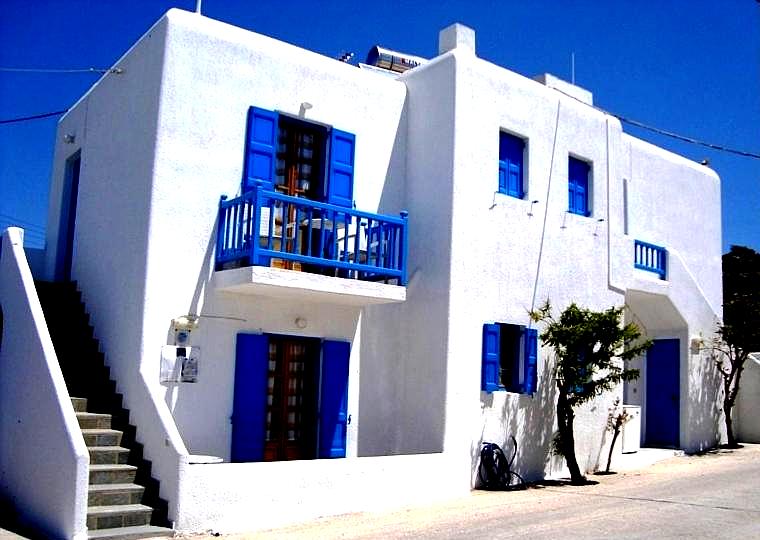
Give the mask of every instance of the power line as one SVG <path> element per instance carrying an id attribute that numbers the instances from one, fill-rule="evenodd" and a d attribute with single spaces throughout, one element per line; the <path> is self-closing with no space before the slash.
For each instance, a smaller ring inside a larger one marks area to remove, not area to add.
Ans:
<path id="1" fill-rule="evenodd" d="M 654 127 L 632 119 L 613 113 L 595 105 L 589 105 L 593 108 L 616 118 L 620 121 L 640 128 L 685 142 L 706 147 L 718 151 L 722 151 L 756 159 L 760 159 L 760 154 L 732 148 L 703 141 L 666 130 Z M 0 120 L 0 124 L 16 123 L 26 121 L 45 118 L 63 114 L 68 110 L 54 112 L 17 118 Z M 580 100 L 573 96 L 555 88 L 559 92 L 589 106 L 585 101 Z M 122 69 L 117 68 L 109 70 L 103 70 L 114 73 L 121 73 Z M 9 68 L 0 68 L 0 71 L 9 71 Z M 98 71 L 93 68 L 83 71 Z M 64 73 L 67 70 L 57 70 Z"/>
<path id="2" fill-rule="evenodd" d="M 36 68 L 18 68 L 0 67 L 0 72 L 32 73 L 68 74 L 83 73 L 99 73 L 103 74 L 108 73 L 120 74 L 124 71 L 120 68 L 96 68 L 92 67 L 88 68 L 72 69 L 58 69 Z"/>
<path id="3" fill-rule="evenodd" d="M 731 148 L 703 141 L 651 126 L 638 121 L 627 118 L 604 109 L 596 105 L 590 104 L 576 97 L 557 88 L 552 88 L 562 94 L 601 112 L 617 119 L 622 122 L 663 135 L 685 142 L 710 148 L 715 150 L 722 151 L 756 159 L 760 159 L 760 154 Z"/>
<path id="4" fill-rule="evenodd" d="M 608 113 L 622 122 L 663 135 L 679 140 L 693 144 L 704 146 L 712 149 L 736 154 L 738 155 L 760 159 L 760 154 L 730 148 L 702 141 L 696 139 L 658 128 L 653 127 L 637 121 L 612 113 Z"/>
<path id="5" fill-rule="evenodd" d="M 33 120 L 45 118 L 60 115 L 65 113 L 69 110 L 63 110 L 59 111 L 34 115 L 30 116 L 7 119 L 0 120 L 0 124 L 6 124 L 15 123 Z"/>

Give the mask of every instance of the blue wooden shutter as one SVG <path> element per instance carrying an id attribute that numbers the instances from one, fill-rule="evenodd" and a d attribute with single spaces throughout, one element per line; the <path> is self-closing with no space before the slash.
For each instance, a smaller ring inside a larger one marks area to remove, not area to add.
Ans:
<path id="1" fill-rule="evenodd" d="M 239 333 L 237 337 L 233 404 L 231 461 L 236 462 L 262 461 L 264 453 L 266 422 L 268 365 L 269 355 L 269 341 L 267 335 Z"/>
<path id="2" fill-rule="evenodd" d="M 248 112 L 246 143 L 246 153 L 244 165 L 243 184 L 243 193 L 254 189 L 254 180 L 260 180 L 264 190 L 272 190 L 274 186 L 276 152 L 278 141 L 278 113 L 251 106 Z"/>
<path id="3" fill-rule="evenodd" d="M 346 342 L 324 340 L 322 348 L 322 365 L 319 422 L 319 458 L 335 458 L 346 457 L 347 408 L 350 343 Z"/>
<path id="4" fill-rule="evenodd" d="M 580 160 L 570 157 L 568 171 L 569 205 L 569 212 L 586 216 L 590 215 L 588 200 L 588 184 L 590 169 L 589 164 Z"/>
<path id="5" fill-rule="evenodd" d="M 501 389 L 500 378 L 500 325 L 485 323 L 483 327 L 482 373 L 481 376 L 481 390 L 489 393 Z"/>
<path id="6" fill-rule="evenodd" d="M 523 168 L 524 140 L 516 136 L 504 132 L 500 132 L 499 159 L 499 191 L 514 197 L 523 198 Z"/>
<path id="7" fill-rule="evenodd" d="M 523 358 L 524 364 L 523 374 L 524 373 L 523 393 L 530 394 L 534 393 L 537 389 L 537 330 L 532 328 L 525 328 L 525 334 L 524 345 L 525 349 Z"/>
<path id="8" fill-rule="evenodd" d="M 351 208 L 353 204 L 354 165 L 355 159 L 355 135 L 333 128 L 330 137 L 330 156 L 329 175 L 327 193 L 327 202 L 339 206 Z"/>
<path id="9" fill-rule="evenodd" d="M 508 189 L 507 185 L 508 181 L 508 164 L 506 161 L 499 159 L 499 182 L 498 189 L 499 193 L 503 193 L 506 194 Z"/>

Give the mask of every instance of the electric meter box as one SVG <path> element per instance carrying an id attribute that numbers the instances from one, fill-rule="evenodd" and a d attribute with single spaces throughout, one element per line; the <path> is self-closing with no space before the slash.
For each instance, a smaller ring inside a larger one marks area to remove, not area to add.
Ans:
<path id="1" fill-rule="evenodd" d="M 193 383 L 198 382 L 200 357 L 200 348 L 180 346 L 164 345 L 161 352 L 160 382 L 175 383 Z"/>

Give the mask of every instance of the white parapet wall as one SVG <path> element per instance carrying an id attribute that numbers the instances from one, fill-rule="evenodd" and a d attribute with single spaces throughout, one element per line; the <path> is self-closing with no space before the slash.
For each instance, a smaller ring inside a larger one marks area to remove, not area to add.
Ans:
<path id="1" fill-rule="evenodd" d="M 318 517 L 360 511 L 376 511 L 425 504 L 468 494 L 469 488 L 466 482 L 453 483 L 451 469 L 462 467 L 445 454 L 419 454 L 411 455 L 355 458 L 332 460 L 306 460 L 290 462 L 200 464 L 185 463 L 181 466 L 182 486 L 179 499 L 177 529 L 190 532 L 211 531 L 228 533 L 267 529 L 310 520 Z"/>
<path id="2" fill-rule="evenodd" d="M 0 497 L 17 512 L 22 526 L 50 538 L 83 539 L 87 537 L 86 521 L 89 457 L 57 359 L 23 248 L 23 230 L 9 227 L 3 234 L 0 255 L 0 331 L 0 453 Z"/>

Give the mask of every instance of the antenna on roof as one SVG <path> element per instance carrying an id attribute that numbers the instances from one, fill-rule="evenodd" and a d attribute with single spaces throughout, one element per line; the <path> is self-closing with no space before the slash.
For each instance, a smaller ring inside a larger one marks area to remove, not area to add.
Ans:
<path id="1" fill-rule="evenodd" d="M 196 4 L 195 13 L 200 14 L 201 14 L 201 8 L 202 0 L 196 0 Z"/>
<path id="2" fill-rule="evenodd" d="M 571 83 L 575 85 L 575 53 L 571 51 Z"/>

